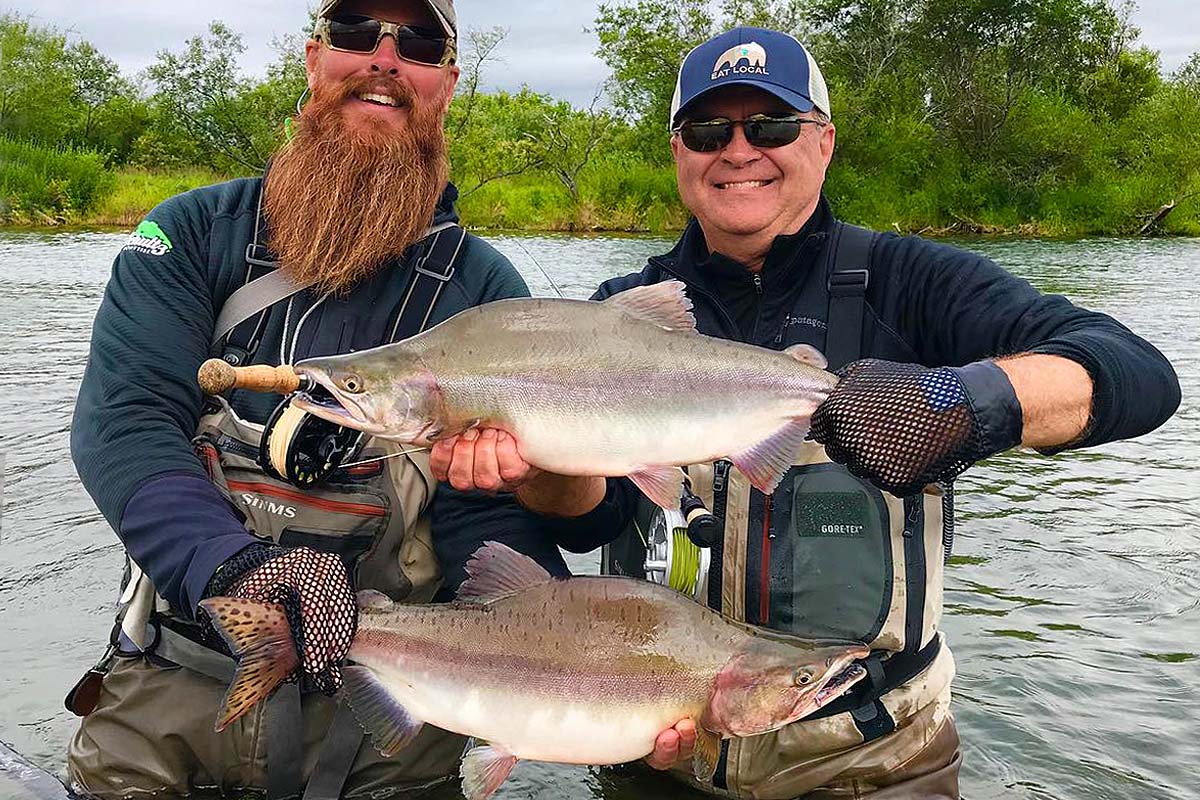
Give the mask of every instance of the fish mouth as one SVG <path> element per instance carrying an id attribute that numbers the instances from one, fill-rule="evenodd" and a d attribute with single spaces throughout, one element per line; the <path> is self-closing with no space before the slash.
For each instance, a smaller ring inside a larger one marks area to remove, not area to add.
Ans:
<path id="1" fill-rule="evenodd" d="M 867 671 L 861 664 L 851 663 L 840 671 L 828 678 L 824 684 L 812 697 L 814 711 L 840 697 L 861 680 L 867 676 Z"/>
<path id="2" fill-rule="evenodd" d="M 377 433 L 376 426 L 371 423 L 361 406 L 336 388 L 320 373 L 301 367 L 296 367 L 296 373 L 303 378 L 308 378 L 314 385 L 293 395 L 292 405 L 297 408 L 316 417 L 338 425 L 370 433 Z"/>
<path id="3" fill-rule="evenodd" d="M 863 648 L 847 654 L 838 659 L 842 663 L 832 665 L 820 685 L 806 694 L 796 707 L 797 714 L 796 719 L 802 719 L 840 698 L 868 675 L 867 670 L 858 660 L 869 655 L 869 650 Z"/>

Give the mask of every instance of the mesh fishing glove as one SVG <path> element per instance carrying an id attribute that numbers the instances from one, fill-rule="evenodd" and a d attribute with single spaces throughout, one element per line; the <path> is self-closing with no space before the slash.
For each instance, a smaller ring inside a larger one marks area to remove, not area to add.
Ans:
<path id="1" fill-rule="evenodd" d="M 1005 373 L 994 362 L 984 361 L 957 368 L 936 368 L 874 360 L 861 360 L 848 365 L 840 373 L 841 381 L 812 417 L 812 438 L 824 445 L 830 458 L 889 493 L 903 496 L 921 492 L 927 484 L 952 481 L 975 462 L 1020 444 L 1023 422 L 1021 406 Z"/>
<path id="2" fill-rule="evenodd" d="M 220 567 L 206 588 L 205 597 L 230 596 L 280 604 L 284 609 L 301 659 L 300 674 L 293 678 L 303 677 L 316 689 L 330 696 L 343 684 L 339 665 L 346 655 L 357 626 L 357 603 L 342 561 L 335 555 L 303 548 L 289 549 L 271 546 L 253 546 L 242 551 Z"/>

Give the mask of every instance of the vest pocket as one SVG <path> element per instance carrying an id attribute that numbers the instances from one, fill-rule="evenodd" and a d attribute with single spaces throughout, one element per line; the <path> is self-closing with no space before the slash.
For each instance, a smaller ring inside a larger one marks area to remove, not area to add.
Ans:
<path id="1" fill-rule="evenodd" d="M 879 491 L 836 464 L 822 463 L 793 467 L 776 493 L 774 507 L 776 539 L 770 561 L 771 583 L 770 612 L 771 626 L 806 637 L 847 639 L 869 643 L 877 638 L 885 623 L 891 606 L 894 568 L 887 503 Z"/>

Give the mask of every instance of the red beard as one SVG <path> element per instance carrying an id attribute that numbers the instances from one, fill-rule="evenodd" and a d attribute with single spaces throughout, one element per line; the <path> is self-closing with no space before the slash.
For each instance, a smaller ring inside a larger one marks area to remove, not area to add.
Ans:
<path id="1" fill-rule="evenodd" d="M 294 138 L 273 158 L 265 186 L 264 211 L 269 228 L 271 249 L 300 283 L 312 282 L 317 292 L 343 293 L 421 240 L 432 222 L 435 207 L 450 175 L 441 109 L 419 101 L 406 85 L 382 76 L 358 78 L 334 87 L 314 90 L 313 98 L 297 119 Z M 393 95 L 409 117 L 399 132 L 381 119 L 368 127 L 348 125 L 342 110 L 345 100 L 368 90 Z"/>

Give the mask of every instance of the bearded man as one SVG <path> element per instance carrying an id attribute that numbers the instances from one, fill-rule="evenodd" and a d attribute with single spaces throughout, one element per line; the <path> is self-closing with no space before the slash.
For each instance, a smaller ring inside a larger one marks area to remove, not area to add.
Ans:
<path id="1" fill-rule="evenodd" d="M 502 540 L 560 574 L 567 572 L 554 540 L 519 502 L 553 512 L 542 476 L 522 473 L 520 491 L 499 496 L 455 491 L 434 481 L 427 458 L 369 438 L 353 461 L 313 487 L 287 473 L 272 456 L 285 413 L 261 452 L 264 427 L 282 398 L 239 391 L 204 401 L 196 383 L 197 367 L 213 354 L 235 365 L 273 365 L 378 346 L 416 333 L 468 307 L 529 292 L 505 257 L 458 226 L 442 125 L 459 75 L 455 62 L 456 17 L 451 0 L 325 0 L 305 53 L 311 99 L 263 179 L 237 180 L 174 197 L 152 211 L 117 257 L 95 327 L 72 430 L 72 453 L 82 481 L 121 540 L 128 555 L 119 615 L 106 655 L 69 694 L 68 707 L 85 718 L 68 752 L 70 777 L 77 789 L 103 798 L 258 790 L 274 797 L 376 796 L 435 784 L 455 772 L 465 741 L 429 726 L 401 754 L 385 760 L 368 744 L 349 709 L 333 698 L 358 615 L 353 588 L 375 589 L 398 601 L 429 602 L 441 584 L 431 527 L 466 550 L 485 539 Z M 200 601 L 219 594 L 279 602 L 286 608 L 303 669 L 269 701 L 219 734 L 213 729 L 234 663 L 197 609 Z M 492 433 L 459 450 L 464 457 L 493 465 L 508 444 Z"/>

